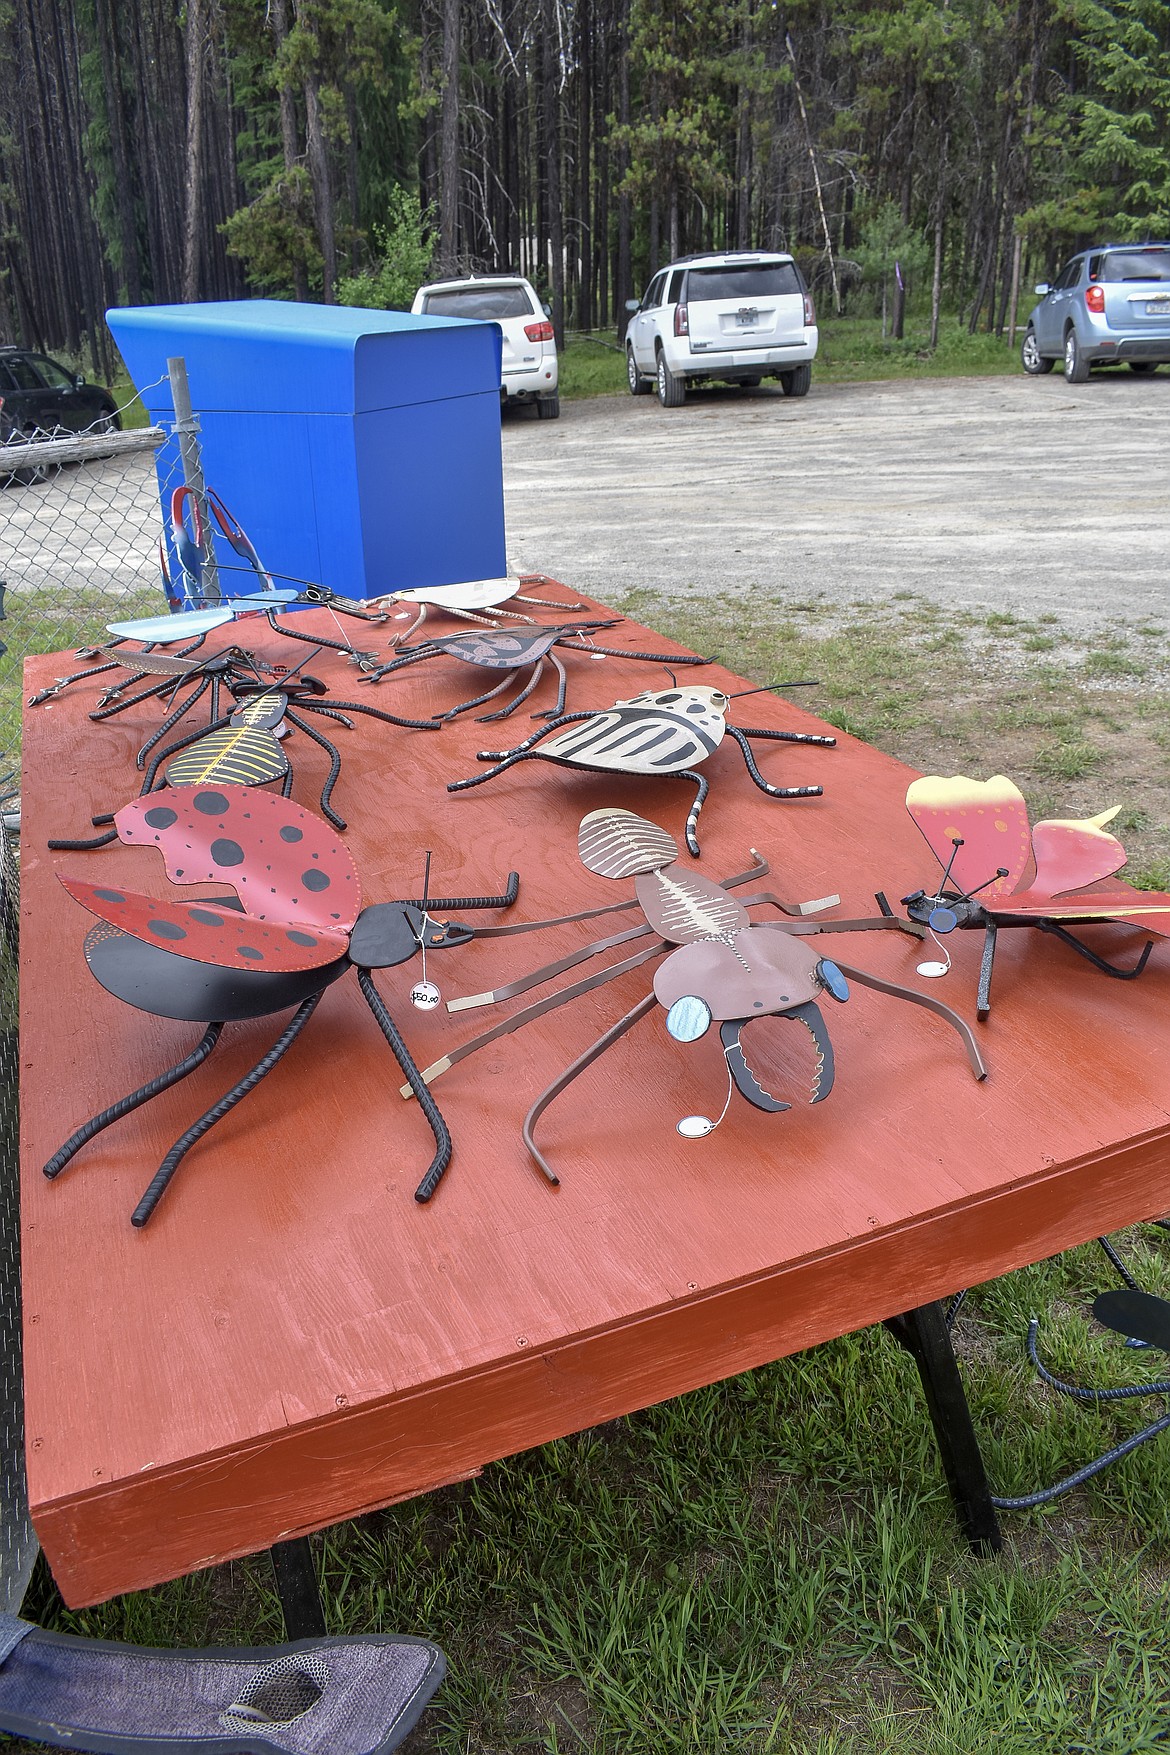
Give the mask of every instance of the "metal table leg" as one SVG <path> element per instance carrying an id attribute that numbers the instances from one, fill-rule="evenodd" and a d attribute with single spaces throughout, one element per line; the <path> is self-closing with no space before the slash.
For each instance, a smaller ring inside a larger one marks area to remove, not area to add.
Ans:
<path id="1" fill-rule="evenodd" d="M 1002 1537 L 971 1416 L 941 1303 L 933 1302 L 887 1320 L 884 1325 L 913 1357 L 917 1365 L 946 1476 L 961 1529 L 976 1552 L 989 1555 L 1002 1549 Z"/>
<path id="2" fill-rule="evenodd" d="M 290 1640 L 324 1637 L 327 1631 L 314 1565 L 308 1539 L 302 1537 L 275 1544 L 270 1549 L 277 1587 L 284 1615 L 287 1635 Z"/>

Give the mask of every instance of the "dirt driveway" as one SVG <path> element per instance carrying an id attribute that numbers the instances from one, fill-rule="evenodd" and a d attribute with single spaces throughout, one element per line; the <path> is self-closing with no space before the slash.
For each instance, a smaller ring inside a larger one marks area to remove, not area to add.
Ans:
<path id="1" fill-rule="evenodd" d="M 1123 370 L 1071 387 L 1058 375 L 817 387 L 803 400 L 784 399 L 778 387 L 693 392 L 683 410 L 662 410 L 654 397 L 610 397 L 564 404 L 558 422 L 538 422 L 528 409 L 506 414 L 503 435 L 509 560 L 525 570 L 542 570 L 603 599 L 642 586 L 665 598 L 695 593 L 763 593 L 793 602 L 816 598 L 843 605 L 909 590 L 953 607 L 1009 609 L 1032 618 L 1050 611 L 1081 634 L 1107 622 L 1158 618 L 1166 606 L 1170 523 L 1170 370 L 1142 377 Z"/>

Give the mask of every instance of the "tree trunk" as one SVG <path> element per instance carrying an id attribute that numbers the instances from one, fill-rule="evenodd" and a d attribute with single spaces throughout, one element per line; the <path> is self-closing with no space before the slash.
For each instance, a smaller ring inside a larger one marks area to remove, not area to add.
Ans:
<path id="1" fill-rule="evenodd" d="M 459 159 L 461 0 L 444 0 L 443 13 L 439 172 L 440 272 L 445 275 L 452 275 L 458 267 L 460 233 L 459 222 L 460 165 Z"/>

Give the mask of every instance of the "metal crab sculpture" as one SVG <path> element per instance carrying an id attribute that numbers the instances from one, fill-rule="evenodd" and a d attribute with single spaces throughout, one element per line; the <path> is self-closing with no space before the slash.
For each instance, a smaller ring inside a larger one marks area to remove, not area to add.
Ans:
<path id="1" fill-rule="evenodd" d="M 1056 937 L 1102 972 L 1119 979 L 1133 979 L 1143 970 L 1153 945 L 1148 941 L 1134 967 L 1118 968 L 1069 932 L 1068 926 L 1108 923 L 1139 927 L 1160 937 L 1170 936 L 1170 894 L 1139 891 L 1122 881 L 1106 883 L 1127 861 L 1123 846 L 1105 827 L 1117 814 L 1119 806 L 1086 820 L 1051 820 L 1030 827 L 1026 801 L 1009 777 L 997 775 L 982 783 L 963 776 L 925 776 L 911 783 L 906 798 L 908 810 L 943 871 L 936 890 L 918 890 L 901 899 L 910 916 L 943 936 L 957 929 L 983 929 L 984 941 L 977 996 L 978 1019 L 988 1017 L 997 934 L 1000 928 L 1029 926 Z M 936 966 L 942 974 L 950 963 Z"/>
<path id="2" fill-rule="evenodd" d="M 818 1056 L 809 1102 L 824 1102 L 834 1086 L 834 1061 L 830 1037 L 818 1002 L 824 995 L 840 1003 L 849 998 L 848 980 L 930 1010 L 950 1024 L 962 1038 L 975 1077 L 983 1079 L 987 1072 L 970 1027 L 942 1003 L 850 965 L 828 960 L 805 942 L 808 936 L 826 933 L 895 929 L 921 937 L 922 927 L 886 914 L 864 919 L 814 920 L 808 917 L 838 902 L 837 896 L 794 906 L 767 892 L 737 899 L 728 892 L 767 873 L 769 865 L 756 854 L 753 868 L 716 883 L 677 866 L 678 843 L 657 825 L 622 809 L 591 812 L 580 822 L 579 853 L 587 869 L 613 879 L 635 876 L 635 898 L 604 908 L 516 927 L 488 928 L 481 936 L 497 937 L 641 906 L 645 922 L 485 993 L 447 1003 L 452 1013 L 512 999 L 598 954 L 649 936 L 653 941 L 625 959 L 534 1004 L 444 1056 L 421 1074 L 427 1085 L 474 1051 L 654 958 L 669 953 L 657 971 L 652 990 L 584 1052 L 533 1104 L 524 1122 L 523 1138 L 535 1163 L 553 1185 L 559 1180 L 536 1145 L 533 1130 L 540 1115 L 568 1085 L 658 1003 L 667 1008 L 667 1030 L 677 1041 L 694 1042 L 716 1020 L 732 1084 L 754 1107 L 776 1114 L 792 1106 L 763 1089 L 745 1058 L 742 1033 L 755 1018 L 783 1015 L 806 1027 Z M 718 1124 L 697 1116 L 684 1118 L 678 1130 L 691 1138 L 707 1134 Z M 754 923 L 747 911 L 752 905 L 771 905 L 789 918 Z"/>
<path id="3" fill-rule="evenodd" d="M 372 971 L 398 966 L 416 954 L 469 942 L 473 929 L 431 917 L 430 909 L 508 908 L 517 895 L 518 875 L 512 872 L 501 896 L 430 899 L 410 900 L 362 906 L 358 873 L 349 850 L 322 820 L 281 796 L 241 786 L 223 791 L 196 785 L 134 800 L 115 813 L 115 835 L 128 846 L 158 847 L 174 883 L 225 882 L 235 890 L 239 908 L 223 898 L 159 899 L 58 874 L 67 893 L 99 918 L 85 940 L 85 958 L 94 977 L 114 996 L 151 1015 L 206 1023 L 202 1040 L 183 1060 L 80 1126 L 45 1165 L 46 1177 L 55 1178 L 88 1139 L 195 1071 L 213 1050 L 226 1021 L 257 1019 L 295 1005 L 295 1014 L 265 1056 L 172 1145 L 131 1217 L 135 1227 L 145 1225 L 187 1151 L 274 1068 L 304 1028 L 326 989 L 353 968 L 367 1005 L 421 1104 L 435 1139 L 435 1154 L 416 1192 L 417 1201 L 430 1199 L 451 1158 L 451 1137 L 373 981 Z"/>
<path id="4" fill-rule="evenodd" d="M 194 782 L 257 785 L 280 779 L 287 796 L 294 778 L 282 738 L 291 727 L 325 750 L 331 766 L 320 793 L 320 811 L 341 831 L 348 825 L 330 803 L 343 761 L 335 743 L 305 719 L 305 714 L 324 716 L 352 730 L 352 712 L 408 729 L 439 730 L 438 720 L 410 720 L 358 702 L 333 699 L 323 681 L 299 669 L 279 671 L 238 647 L 196 659 L 155 652 L 113 656 L 115 663 L 135 666 L 164 679 L 124 700 L 119 696 L 89 716 L 97 721 L 178 689 L 189 689 L 137 752 L 137 765 L 147 768 L 141 790 L 146 795 L 160 785 L 178 786 Z M 210 722 L 156 748 L 209 691 Z M 77 851 L 105 846 L 116 837 L 110 829 L 92 839 L 56 839 L 48 842 L 51 849 Z M 91 820 L 96 828 L 112 822 L 111 814 L 100 814 Z M 231 709 L 221 712 L 223 691 L 232 697 Z"/>
<path id="5" fill-rule="evenodd" d="M 619 617 L 535 629 L 531 632 L 495 630 L 438 637 L 402 651 L 395 660 L 370 672 L 365 680 L 373 683 L 415 664 L 443 657 L 453 658 L 469 666 L 506 674 L 496 686 L 447 710 L 438 717 L 449 721 L 499 696 L 518 682 L 521 671 L 527 668 L 531 674 L 514 698 L 497 711 L 479 716 L 484 723 L 506 718 L 531 696 L 542 678 L 546 659 L 558 674 L 558 693 L 554 707 L 534 714 L 533 718 L 555 718 L 564 712 L 568 676 L 555 648 L 585 652 L 591 657 L 617 657 L 672 666 L 704 664 L 711 661 L 700 657 L 627 650 L 599 645 L 588 637 L 595 631 L 619 625 Z"/>
<path id="6" fill-rule="evenodd" d="M 559 715 L 510 751 L 479 751 L 476 759 L 495 764 L 488 772 L 449 784 L 446 790 L 456 792 L 480 785 L 524 760 L 547 760 L 569 768 L 597 772 L 690 780 L 698 789 L 687 818 L 685 833 L 687 848 L 695 858 L 700 852 L 695 830 L 710 784 L 695 768 L 716 751 L 726 734 L 739 746 L 752 783 L 771 798 L 788 799 L 821 796 L 822 786 L 783 788 L 769 784 L 756 766 L 749 738 L 831 747 L 837 742 L 832 736 L 733 726 L 725 717 L 732 697 L 718 689 L 688 685 L 657 691 L 646 691 L 607 709 Z M 554 740 L 543 749 L 534 748 L 539 741 L 555 732 Z M 808 686 L 787 684 L 774 687 Z"/>

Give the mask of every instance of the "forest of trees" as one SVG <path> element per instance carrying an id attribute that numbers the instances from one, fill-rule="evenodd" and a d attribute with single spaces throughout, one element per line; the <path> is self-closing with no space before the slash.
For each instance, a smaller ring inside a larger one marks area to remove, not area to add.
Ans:
<path id="1" fill-rule="evenodd" d="M 656 265 L 676 254 L 715 247 L 781 247 L 797 254 L 824 307 L 860 311 L 888 299 L 891 330 L 900 335 L 905 299 L 959 313 L 969 328 L 1003 328 L 1020 288 L 1082 242 L 1170 235 L 1170 0 L 551 0 L 0 0 L 0 336 L 110 363 L 106 306 L 259 296 L 403 304 L 427 273 L 512 269 L 528 273 L 552 304 L 558 332 L 614 329 Z"/>

